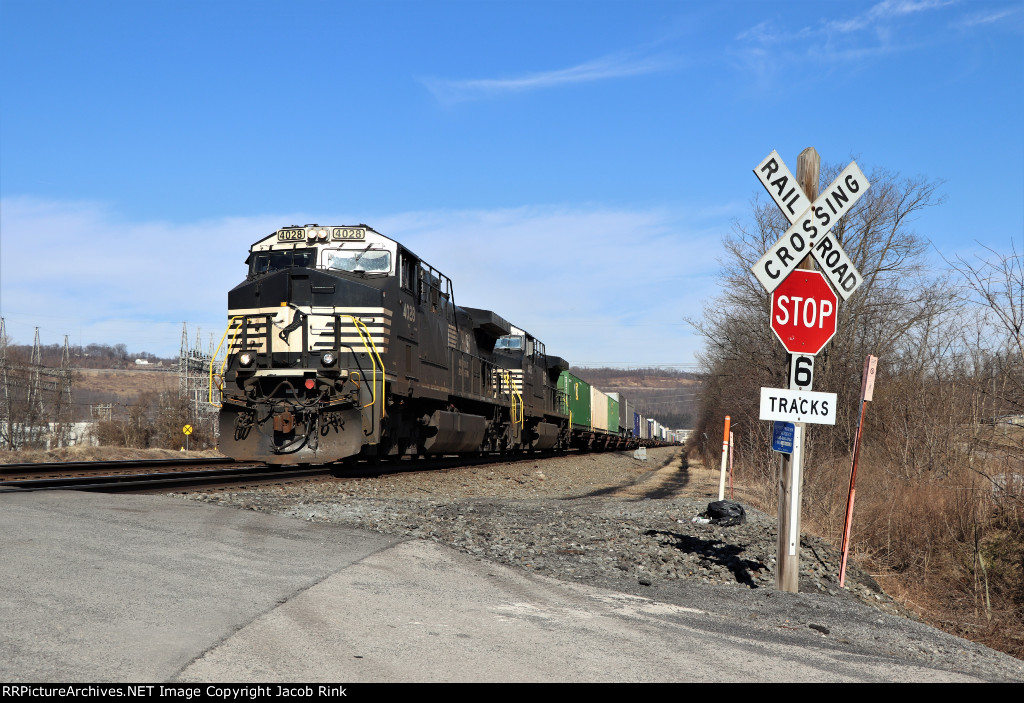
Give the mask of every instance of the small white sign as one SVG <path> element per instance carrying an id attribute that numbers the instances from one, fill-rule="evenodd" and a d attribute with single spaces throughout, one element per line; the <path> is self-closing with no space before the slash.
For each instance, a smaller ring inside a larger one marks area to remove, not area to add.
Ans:
<path id="1" fill-rule="evenodd" d="M 861 395 L 863 401 L 871 401 L 873 397 L 873 390 L 876 374 L 878 357 L 869 354 L 866 360 L 862 383 L 862 391 Z"/>
<path id="2" fill-rule="evenodd" d="M 813 383 L 814 356 L 798 354 L 791 355 L 790 378 L 790 389 L 795 390 L 810 391 Z"/>
<path id="3" fill-rule="evenodd" d="M 770 388 L 762 387 L 760 401 L 760 420 L 835 425 L 837 394 L 831 393 Z"/>

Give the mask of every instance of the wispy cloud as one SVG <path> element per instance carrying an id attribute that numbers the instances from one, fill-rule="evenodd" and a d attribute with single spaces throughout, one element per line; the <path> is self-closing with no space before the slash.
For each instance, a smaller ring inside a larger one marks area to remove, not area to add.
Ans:
<path id="1" fill-rule="evenodd" d="M 999 10 L 982 13 L 977 13 L 966 16 L 955 25 L 960 28 L 969 28 L 996 23 L 1004 20 L 1020 13 L 1022 9 L 1020 5 Z"/>
<path id="2" fill-rule="evenodd" d="M 504 95 L 551 88 L 559 86 L 599 81 L 641 75 L 666 70 L 676 65 L 675 61 L 664 57 L 636 56 L 628 54 L 615 54 L 566 68 L 527 74 L 506 78 L 475 79 L 459 80 L 430 77 L 420 79 L 439 102 L 452 103 L 486 99 Z"/>
<path id="3" fill-rule="evenodd" d="M 954 4 L 959 0 L 885 0 L 871 7 L 868 11 L 858 16 L 844 20 L 830 22 L 825 26 L 829 29 L 841 32 L 853 32 L 877 26 L 889 20 L 896 18 L 933 10 Z"/>
<path id="4" fill-rule="evenodd" d="M 833 19 L 824 19 L 808 24 L 784 26 L 773 20 L 763 21 L 737 34 L 734 50 L 748 72 L 758 77 L 760 83 L 772 89 L 775 78 L 785 73 L 784 69 L 794 64 L 806 65 L 809 61 L 820 65 L 853 64 L 864 59 L 911 51 L 941 39 L 936 30 L 907 32 L 907 23 L 912 21 L 929 22 L 939 11 L 957 4 L 960 0 L 883 0 L 856 16 Z M 825 5 L 826 8 L 842 8 L 842 5 Z"/>

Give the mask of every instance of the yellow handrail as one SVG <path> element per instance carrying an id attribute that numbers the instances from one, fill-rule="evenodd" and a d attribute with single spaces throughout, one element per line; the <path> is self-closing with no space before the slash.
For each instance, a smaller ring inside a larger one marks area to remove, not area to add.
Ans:
<path id="1" fill-rule="evenodd" d="M 213 390 L 214 386 L 213 381 L 213 371 L 215 363 L 225 339 L 236 321 L 243 321 L 243 324 L 239 324 L 229 345 L 229 350 L 234 344 L 238 334 L 244 326 L 244 317 L 240 316 L 230 317 L 228 325 L 210 361 L 209 376 L 208 404 L 220 408 L 222 404 L 213 402 Z M 223 375 L 227 362 L 229 351 L 226 351 L 219 375 L 221 382 L 218 386 L 218 391 L 223 390 Z"/>
<path id="2" fill-rule="evenodd" d="M 381 371 L 381 385 L 380 389 L 381 409 L 381 417 L 386 417 L 385 402 L 385 394 L 386 372 L 385 367 L 381 359 L 374 343 L 371 335 L 363 322 L 352 315 L 343 315 L 352 320 L 355 327 L 363 343 L 364 347 L 370 355 L 373 366 L 373 380 L 371 386 L 371 402 L 366 407 L 375 403 L 376 399 L 375 386 L 377 369 L 379 364 Z"/>
<path id="3" fill-rule="evenodd" d="M 511 376 L 508 370 L 502 369 L 503 378 L 509 386 L 511 402 L 510 421 L 514 424 L 518 423 L 522 425 L 524 421 L 524 405 L 522 397 L 516 386 L 512 382 Z M 516 405 L 516 401 L 517 397 L 519 402 L 519 411 L 517 420 Z"/>

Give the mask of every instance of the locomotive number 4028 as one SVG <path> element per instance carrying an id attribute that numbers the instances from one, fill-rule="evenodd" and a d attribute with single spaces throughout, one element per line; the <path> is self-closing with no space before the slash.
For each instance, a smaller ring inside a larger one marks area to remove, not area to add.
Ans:
<path id="1" fill-rule="evenodd" d="M 331 236 L 331 240 L 365 240 L 366 230 L 361 228 L 333 228 Z"/>

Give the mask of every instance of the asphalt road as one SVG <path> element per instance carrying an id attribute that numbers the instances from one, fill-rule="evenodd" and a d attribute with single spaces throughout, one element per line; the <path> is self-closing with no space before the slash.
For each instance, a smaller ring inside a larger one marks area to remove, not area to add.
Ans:
<path id="1" fill-rule="evenodd" d="M 1024 663 L 913 623 L 864 611 L 832 612 L 828 601 L 791 594 L 748 594 L 741 589 L 696 589 L 685 604 L 566 583 L 484 561 L 423 540 L 404 541 L 373 533 L 167 497 L 38 492 L 0 495 L 0 678 L 5 682 L 176 682 L 639 681 L 1024 681 Z M 921 647 L 962 647 L 970 667 L 935 668 L 902 653 Z M 906 628 L 906 651 L 894 646 L 891 655 L 857 643 L 871 639 L 870 628 L 885 629 L 890 642 L 895 628 Z M 850 628 L 851 636 L 839 638 L 808 626 L 809 619 Z"/>

